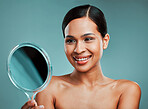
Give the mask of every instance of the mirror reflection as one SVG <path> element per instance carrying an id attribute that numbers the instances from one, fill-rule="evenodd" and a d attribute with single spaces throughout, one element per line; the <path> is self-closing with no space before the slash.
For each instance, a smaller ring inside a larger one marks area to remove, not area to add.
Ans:
<path id="1" fill-rule="evenodd" d="M 43 49 L 33 44 L 27 43 L 22 43 L 24 44 L 17 45 L 11 52 L 8 58 L 8 74 L 10 78 L 10 79 L 15 86 L 20 89 L 26 92 L 37 92 L 42 90 L 46 87 L 49 82 L 51 78 L 51 67 L 48 55 L 47 54 Z"/>

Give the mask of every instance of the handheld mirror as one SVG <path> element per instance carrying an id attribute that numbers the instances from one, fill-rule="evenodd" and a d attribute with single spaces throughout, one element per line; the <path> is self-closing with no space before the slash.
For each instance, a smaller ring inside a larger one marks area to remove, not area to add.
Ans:
<path id="1" fill-rule="evenodd" d="M 36 94 L 47 86 L 50 81 L 52 74 L 51 70 L 51 66 L 49 58 L 46 52 L 41 48 L 36 45 L 29 43 L 22 43 L 13 48 L 8 57 L 7 65 L 8 69 L 8 75 L 11 81 L 17 88 L 21 90 L 26 94 L 29 99 L 34 99 Z"/>

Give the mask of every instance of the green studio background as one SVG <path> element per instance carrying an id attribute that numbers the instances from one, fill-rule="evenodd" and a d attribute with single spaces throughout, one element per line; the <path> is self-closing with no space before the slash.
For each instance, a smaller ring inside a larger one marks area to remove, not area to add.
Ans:
<path id="1" fill-rule="evenodd" d="M 142 96 L 140 105 L 140 109 L 148 109 L 148 93 L 147 95 L 148 87 L 148 78 L 147 80 L 148 75 L 147 71 L 148 61 L 148 50 L 147 46 L 148 36 L 147 34 L 148 30 L 147 24 L 148 26 L 148 0 L 0 0 L 0 87 L 0 109 L 18 109 L 28 100 L 25 94 L 13 86 L 8 77 L 7 72 L 6 65 L 6 61 L 10 51 L 14 46 L 23 42 L 31 42 L 39 45 L 46 50 L 51 60 L 53 67 L 53 75 L 61 75 L 66 74 L 72 72 L 73 68 L 68 62 L 64 53 L 64 40 L 62 34 L 61 26 L 63 18 L 67 11 L 73 7 L 83 4 L 90 4 L 99 7 L 105 14 L 108 25 L 108 32 L 111 37 L 108 49 L 104 51 L 104 54 L 101 61 L 102 63 L 102 69 L 105 75 L 111 78 L 116 79 L 126 79 L 131 80 L 137 82 L 140 86 L 142 90 Z"/>

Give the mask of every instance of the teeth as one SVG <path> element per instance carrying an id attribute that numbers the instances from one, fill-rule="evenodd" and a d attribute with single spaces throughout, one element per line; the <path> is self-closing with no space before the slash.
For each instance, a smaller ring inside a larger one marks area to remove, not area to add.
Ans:
<path id="1" fill-rule="evenodd" d="M 89 59 L 87 58 L 80 58 L 78 59 L 74 58 L 78 61 L 83 61 Z"/>

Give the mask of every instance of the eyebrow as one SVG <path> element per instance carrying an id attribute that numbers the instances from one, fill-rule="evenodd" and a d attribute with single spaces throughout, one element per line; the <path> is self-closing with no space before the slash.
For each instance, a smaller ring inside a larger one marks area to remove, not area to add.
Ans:
<path id="1" fill-rule="evenodd" d="M 74 36 L 68 35 L 64 38 L 74 38 Z"/>
<path id="2" fill-rule="evenodd" d="M 96 35 L 93 33 L 87 33 L 85 34 L 84 34 L 80 37 L 82 37 L 90 35 Z M 71 35 L 67 35 L 66 38 L 68 37 L 69 38 L 73 38 L 75 37 Z"/>
<path id="3" fill-rule="evenodd" d="M 87 33 L 81 36 L 82 37 L 90 35 L 96 35 L 93 33 Z"/>

